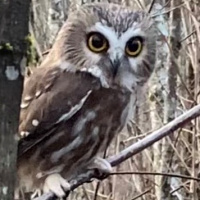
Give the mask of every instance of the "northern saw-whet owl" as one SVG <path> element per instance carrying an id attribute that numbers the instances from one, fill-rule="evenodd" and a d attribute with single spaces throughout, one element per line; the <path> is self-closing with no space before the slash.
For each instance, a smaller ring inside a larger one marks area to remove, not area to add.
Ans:
<path id="1" fill-rule="evenodd" d="M 17 164 L 18 172 L 19 188 L 25 191 L 34 191 L 39 189 L 45 192 L 51 191 L 60 197 L 64 196 L 64 191 L 70 188 L 68 181 L 75 177 L 88 168 L 95 168 L 107 172 L 111 171 L 111 167 L 109 163 L 102 158 L 98 157 L 98 153 L 102 152 L 107 148 L 114 136 L 118 134 L 126 124 L 138 92 L 151 75 L 155 65 L 156 43 L 156 37 L 157 33 L 155 24 L 149 15 L 141 11 L 135 11 L 129 8 L 114 4 L 109 4 L 97 3 L 95 4 L 87 4 L 70 14 L 67 20 L 59 32 L 52 49 L 39 68 L 36 69 L 26 82 L 22 98 L 19 131 L 20 139 L 18 149 L 18 157 Z"/>

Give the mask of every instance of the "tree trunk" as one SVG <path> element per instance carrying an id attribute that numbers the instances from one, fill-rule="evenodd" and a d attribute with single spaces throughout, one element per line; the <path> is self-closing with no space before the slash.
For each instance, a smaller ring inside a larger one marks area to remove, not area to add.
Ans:
<path id="1" fill-rule="evenodd" d="M 171 50 L 169 53 L 167 60 L 167 64 L 166 69 L 167 67 L 168 78 L 166 84 L 166 91 L 164 98 L 164 123 L 166 124 L 168 123 L 177 117 L 177 93 L 176 95 L 177 87 L 177 74 L 178 68 L 176 65 L 175 60 L 177 60 L 179 56 L 179 52 L 180 48 L 179 45 L 181 29 L 180 22 L 180 10 L 177 9 L 169 13 L 169 20 L 170 36 L 167 42 L 170 44 Z M 176 146 L 176 139 L 174 134 L 163 139 L 162 150 L 162 172 L 165 173 L 179 171 L 175 164 L 179 162 L 174 151 L 172 147 L 173 141 Z M 178 188 L 181 184 L 179 179 L 172 177 L 163 177 L 162 182 L 162 200 L 167 200 L 182 199 L 180 192 L 181 191 L 175 192 L 172 195 L 170 191 Z M 173 8 L 181 4 L 179 1 L 172 1 L 170 7 Z"/>
<path id="2" fill-rule="evenodd" d="M 26 39 L 25 39 L 28 34 L 29 11 L 30 5 L 30 0 L 1 0 L 0 3 L 0 123 L 0 191 L 0 200 L 12 200 L 13 198 L 15 184 L 16 166 L 16 158 L 17 142 L 14 138 L 18 128 L 18 121 L 20 108 L 19 107 L 21 99 L 21 95 L 23 86 L 23 67 L 25 67 L 26 43 Z"/>

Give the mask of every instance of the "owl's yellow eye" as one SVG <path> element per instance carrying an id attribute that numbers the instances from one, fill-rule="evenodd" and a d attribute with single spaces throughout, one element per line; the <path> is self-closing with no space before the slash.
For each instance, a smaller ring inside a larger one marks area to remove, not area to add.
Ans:
<path id="1" fill-rule="evenodd" d="M 102 53 L 107 51 L 109 47 L 109 45 L 107 39 L 101 34 L 97 32 L 94 32 L 90 33 L 87 37 L 87 45 L 90 50 L 95 53 Z"/>
<path id="2" fill-rule="evenodd" d="M 132 57 L 136 57 L 141 53 L 143 46 L 143 38 L 139 37 L 132 37 L 126 44 L 125 51 L 128 56 Z"/>

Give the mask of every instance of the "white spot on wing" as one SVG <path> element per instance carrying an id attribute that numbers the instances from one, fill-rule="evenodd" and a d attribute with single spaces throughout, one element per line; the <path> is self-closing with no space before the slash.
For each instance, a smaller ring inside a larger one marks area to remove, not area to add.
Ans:
<path id="1" fill-rule="evenodd" d="M 88 121 L 90 121 L 96 117 L 96 113 L 93 111 L 88 111 L 86 115 L 87 122 Z"/>
<path id="2" fill-rule="evenodd" d="M 33 97 L 31 96 L 25 96 L 24 99 L 25 101 L 29 101 L 33 99 Z"/>
<path id="3" fill-rule="evenodd" d="M 99 127 L 96 126 L 93 130 L 92 133 L 92 135 L 96 137 L 98 135 L 99 131 Z"/>
<path id="4" fill-rule="evenodd" d="M 20 108 L 22 108 L 23 109 L 28 107 L 30 103 L 31 102 L 22 102 L 20 106 Z"/>
<path id="5" fill-rule="evenodd" d="M 39 97 L 41 95 L 42 91 L 38 91 L 35 93 L 35 97 Z"/>
<path id="6" fill-rule="evenodd" d="M 21 130 L 20 135 L 22 138 L 27 137 L 30 133 L 26 131 L 22 131 Z"/>
<path id="7" fill-rule="evenodd" d="M 39 125 L 39 121 L 35 119 L 33 120 L 32 121 L 32 125 L 34 126 L 38 126 Z"/>
<path id="8" fill-rule="evenodd" d="M 46 90 L 51 87 L 52 83 L 48 83 L 50 84 L 45 85 L 45 88 Z"/>
<path id="9" fill-rule="evenodd" d="M 80 110 L 88 97 L 92 91 L 93 90 L 89 90 L 87 93 L 87 95 L 82 98 L 80 102 L 70 109 L 70 111 L 64 114 L 60 117 L 56 123 L 58 123 L 64 120 L 67 120 L 73 116 L 76 112 Z"/>

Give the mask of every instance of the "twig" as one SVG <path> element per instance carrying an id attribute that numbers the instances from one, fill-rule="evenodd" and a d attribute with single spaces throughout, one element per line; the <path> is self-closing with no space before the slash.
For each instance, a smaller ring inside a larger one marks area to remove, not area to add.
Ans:
<path id="1" fill-rule="evenodd" d="M 93 200 L 97 200 L 99 188 L 100 188 L 100 180 L 97 184 L 95 191 L 94 198 Z"/>
<path id="2" fill-rule="evenodd" d="M 155 0 L 152 0 L 152 1 L 148 10 L 148 14 L 149 13 L 151 12 L 153 7 L 155 3 Z"/>
<path id="3" fill-rule="evenodd" d="M 114 156 L 109 157 L 108 160 L 112 166 L 114 166 L 118 165 L 124 161 L 142 151 L 146 148 L 149 147 L 156 142 L 160 140 L 164 137 L 170 134 L 187 123 L 199 116 L 200 116 L 200 105 L 197 105 L 192 108 L 172 121 L 156 131 L 139 141 L 125 149 L 118 154 Z M 93 178 L 98 178 L 98 177 L 94 170 L 90 170 L 79 176 L 78 176 L 76 180 L 73 180 L 69 181 L 71 185 L 71 190 L 75 189 L 79 186 L 89 181 Z M 36 200 L 56 200 L 55 194 L 51 193 L 47 193 L 49 194 L 45 194 L 40 197 L 35 199 Z"/>
<path id="4" fill-rule="evenodd" d="M 152 188 L 150 188 L 146 190 L 142 193 L 136 196 L 132 199 L 130 200 L 135 200 L 141 197 L 150 192 L 151 192 Z"/>
<path id="5" fill-rule="evenodd" d="M 194 31 L 193 31 L 185 37 L 179 41 L 181 43 L 188 39 L 190 37 L 197 32 L 196 31 L 195 29 Z"/>
<path id="6" fill-rule="evenodd" d="M 200 182 L 200 178 L 194 177 L 189 176 L 180 174 L 170 173 L 164 173 L 152 172 L 140 171 L 138 172 L 117 172 L 109 174 L 111 175 L 134 175 L 132 174 L 137 175 L 146 175 L 161 176 L 175 177 L 178 178 L 187 179 L 194 180 Z"/>

